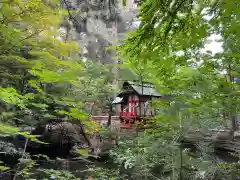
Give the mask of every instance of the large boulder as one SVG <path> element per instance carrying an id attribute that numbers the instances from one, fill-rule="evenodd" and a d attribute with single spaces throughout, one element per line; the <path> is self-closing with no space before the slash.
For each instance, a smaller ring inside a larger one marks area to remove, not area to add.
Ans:
<path id="1" fill-rule="evenodd" d="M 51 158 L 59 157 L 63 158 L 71 156 L 70 152 L 75 145 L 78 144 L 84 144 L 85 148 L 89 146 L 89 144 L 80 125 L 76 124 L 66 121 L 62 121 L 60 122 L 48 123 L 44 125 L 40 125 L 35 128 L 32 133 L 32 135 L 38 135 L 38 139 L 43 143 L 34 142 L 30 142 L 28 146 L 27 151 L 32 154 L 45 154 L 49 156 Z"/>
<path id="2" fill-rule="evenodd" d="M 46 124 L 45 126 L 37 127 L 32 133 L 33 135 L 37 135 L 41 135 L 41 140 L 43 140 L 45 142 L 59 144 L 67 144 L 71 143 L 72 144 L 85 142 L 86 141 L 82 133 L 81 126 L 76 124 L 71 123 L 71 122 L 64 121 L 62 122 L 51 124 Z M 39 130 L 40 130 L 40 134 L 39 134 Z"/>

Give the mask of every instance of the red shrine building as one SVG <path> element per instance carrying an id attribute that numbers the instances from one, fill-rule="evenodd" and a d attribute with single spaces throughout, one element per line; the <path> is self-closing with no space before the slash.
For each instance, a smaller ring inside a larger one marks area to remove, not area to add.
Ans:
<path id="1" fill-rule="evenodd" d="M 156 115 L 156 111 L 157 110 L 152 107 L 152 101 L 155 99 L 160 98 L 163 96 L 160 94 L 155 90 L 153 85 L 148 83 L 143 83 L 128 81 L 127 81 L 123 83 L 123 84 L 121 92 L 114 100 L 112 103 L 116 106 L 116 116 L 118 116 L 120 121 L 120 124 L 121 128 L 131 128 L 134 123 L 139 122 L 143 122 L 149 117 Z"/>

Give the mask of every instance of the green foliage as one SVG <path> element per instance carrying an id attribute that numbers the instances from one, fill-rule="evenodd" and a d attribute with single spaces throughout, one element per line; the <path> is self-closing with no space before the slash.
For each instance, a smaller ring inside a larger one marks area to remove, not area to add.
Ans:
<path id="1" fill-rule="evenodd" d="M 30 179 L 30 178 L 34 173 L 33 174 L 30 170 L 34 167 L 36 163 L 30 159 L 22 159 L 24 158 L 20 159 L 20 162 L 19 167 L 22 169 L 18 172 L 17 172 L 15 176 L 20 176 L 24 178 L 25 179 Z"/>
<path id="2" fill-rule="evenodd" d="M 9 135 L 14 134 L 15 134 L 19 132 L 20 131 L 16 128 L 9 126 L 5 125 L 7 124 L 0 123 L 0 133 L 3 134 L 11 134 Z"/>
<path id="3" fill-rule="evenodd" d="M 102 179 L 106 179 L 113 180 L 122 179 L 118 171 L 114 170 L 110 170 L 102 168 L 91 168 L 89 169 L 90 173 L 90 177 L 94 180 Z"/>
<path id="4" fill-rule="evenodd" d="M 84 125 L 87 132 L 90 133 L 94 131 L 96 124 L 88 120 L 90 114 L 94 113 L 94 111 L 89 111 L 85 107 L 88 101 L 97 101 L 96 105 L 98 108 L 107 103 L 107 97 L 111 95 L 112 87 L 110 83 L 111 79 L 111 75 L 107 68 L 99 64 L 82 63 L 78 54 L 79 48 L 76 42 L 59 38 L 58 31 L 63 20 L 69 15 L 67 11 L 63 9 L 59 0 L 50 1 L 34 0 L 29 1 L 17 0 L 12 1 L 0 2 L 0 80 L 0 115 L 1 113 L 0 132 L 1 135 L 15 135 L 19 133 L 24 136 L 30 141 L 38 141 L 36 137 L 27 132 L 19 132 L 17 124 L 34 127 L 45 122 L 46 118 L 62 117 L 63 120 L 68 120 L 80 126 Z M 18 169 L 15 176 L 27 179 L 32 178 L 35 174 L 31 174 L 36 164 L 34 161 L 24 161 L 18 164 Z M 48 178 L 61 179 L 74 179 L 73 175 L 67 171 L 41 170 L 50 176 Z M 22 157 L 25 160 L 25 148 L 16 158 Z M 80 151 L 80 155 L 87 157 L 87 150 Z M 4 147 L 1 152 L 7 151 Z M 46 157 L 38 155 L 38 158 Z"/>
<path id="5" fill-rule="evenodd" d="M 46 179 L 51 178 L 49 179 L 63 180 L 70 179 L 77 180 L 77 178 L 69 172 L 67 171 L 62 171 L 50 169 L 37 169 L 40 171 L 44 173 L 44 178 Z"/>
<path id="6" fill-rule="evenodd" d="M 125 140 L 113 154 L 119 162 L 128 165 L 130 161 L 131 169 L 138 180 L 140 175 L 144 179 L 197 179 L 200 171 L 205 171 L 207 175 L 201 179 L 210 179 L 215 178 L 217 179 L 226 178 L 217 176 L 213 171 L 222 171 L 211 167 L 217 166 L 215 162 L 203 155 L 204 161 L 200 158 L 193 159 L 188 152 L 179 147 L 178 142 L 187 134 L 194 131 L 207 132 L 209 128 L 214 128 L 220 125 L 227 125 L 232 124 L 230 129 L 235 130 L 234 123 L 234 117 L 236 117 L 239 110 L 239 102 L 238 93 L 240 88 L 239 83 L 234 83 L 234 79 L 239 77 L 239 61 L 237 45 L 239 41 L 238 33 L 232 33 L 237 31 L 239 18 L 238 12 L 239 10 L 238 1 L 212 1 L 186 0 L 152 1 L 142 1 L 139 5 L 139 17 L 141 23 L 137 30 L 130 33 L 127 39 L 118 48 L 120 56 L 124 61 L 125 66 L 129 67 L 140 79 L 146 79 L 155 84 L 160 93 L 167 95 L 165 99 L 154 102 L 155 106 L 159 109 L 159 114 L 154 120 L 155 128 L 149 130 L 135 140 Z M 204 51 L 204 47 L 209 37 L 216 34 L 221 35 L 220 43 L 223 43 L 223 52 L 216 54 Z M 210 151 L 205 147 L 209 144 L 203 144 L 200 149 L 203 154 Z M 229 171 L 223 171 L 229 174 L 235 168 L 229 168 Z M 206 160 L 208 165 L 203 165 Z"/>
<path id="7" fill-rule="evenodd" d="M 22 96 L 13 88 L 1 88 L 0 91 L 0 97 L 2 101 L 8 104 L 12 104 L 20 106 L 23 105 Z"/>
<path id="8" fill-rule="evenodd" d="M 159 115 L 152 119 L 155 128 L 143 132 L 136 138 L 125 138 L 120 141 L 118 147 L 112 151 L 112 155 L 117 163 L 124 167 L 133 179 L 185 179 L 228 179 L 238 176 L 238 164 L 218 163 L 208 158 L 212 148 L 206 148 L 209 144 L 201 144 L 198 148 L 202 155 L 193 158 L 193 153 L 187 148 L 182 147 L 180 143 L 188 133 L 194 131 L 205 132 L 214 127 L 231 124 L 232 132 L 236 129 L 234 125 L 234 120 L 239 111 L 240 103 L 239 95 L 240 89 L 239 83 L 233 82 L 240 76 L 239 57 L 239 1 L 219 0 L 146 0 L 139 3 L 139 17 L 141 24 L 136 31 L 129 33 L 128 38 L 117 48 L 120 56 L 124 63 L 121 68 L 127 70 L 131 69 L 127 76 L 143 81 L 147 80 L 155 84 L 158 91 L 166 96 L 162 99 L 154 102 L 154 106 L 159 109 Z M 62 9 L 58 1 L 47 2 L 39 0 L 25 1 L 13 0 L 0 3 L 0 106 L 1 118 L 0 133 L 13 135 L 19 133 L 15 123 L 16 119 L 21 120 L 22 124 L 33 126 L 41 122 L 44 117 L 57 117 L 64 115 L 64 120 L 74 119 L 74 123 L 84 125 L 87 132 L 94 132 L 97 126 L 95 123 L 88 121 L 89 115 L 103 112 L 110 105 L 111 97 L 118 90 L 110 84 L 113 80 L 113 76 L 106 67 L 97 63 L 81 62 L 77 57 L 79 47 L 74 42 L 60 40 L 57 33 L 60 24 L 67 12 Z M 202 50 L 208 38 L 216 34 L 222 35 L 220 41 L 223 45 L 223 52 L 216 54 Z M 121 172 L 99 168 L 90 170 L 94 179 L 119 179 Z M 30 173 L 36 163 L 25 159 L 24 152 L 22 156 L 20 165 L 25 166 L 16 172 L 16 176 L 22 176 L 26 179 L 34 175 Z M 61 179 L 78 179 L 67 171 L 46 170 L 40 169 L 48 178 Z M 88 157 L 88 151 L 79 148 L 77 152 L 83 156 Z M 38 140 L 34 137 L 25 132 L 20 133 L 30 140 Z M 2 152 L 8 151 L 1 144 Z M 122 4 L 126 7 L 127 1 L 123 0 Z M 109 0 L 109 4 L 115 4 L 115 1 Z"/>
<path id="9" fill-rule="evenodd" d="M 51 2 L 51 6 L 41 1 L 30 1 L 32 2 L 16 1 L 1 4 L 1 28 L 2 40 L 1 49 L 3 52 L 0 58 L 4 73 L 1 76 L 0 100 L 4 103 L 1 113 L 5 114 L 2 118 L 4 119 L 16 117 L 23 120 L 24 123 L 34 125 L 40 123 L 34 120 L 47 116 L 51 117 L 62 114 L 84 121 L 85 125 L 93 126 L 87 120 L 86 112 L 92 114 L 83 107 L 88 100 L 94 101 L 98 99 L 102 101 L 97 104 L 99 107 L 110 93 L 112 88 L 108 82 L 110 76 L 107 69 L 99 65 L 89 64 L 85 64 L 76 59 L 78 48 L 77 44 L 69 41 L 63 42 L 56 37 L 59 24 L 66 13 L 63 9 L 60 9 L 59 3 Z M 57 106 L 63 106 L 68 107 L 66 111 L 54 109 Z M 27 114 L 30 118 L 26 119 Z M 15 22 L 21 22 L 19 25 Z"/>
<path id="10" fill-rule="evenodd" d="M 2 161 L 0 161 L 0 171 L 5 171 L 9 169 L 9 167 L 4 166 Z"/>
<path id="11" fill-rule="evenodd" d="M 70 61 L 66 62 L 62 62 L 58 57 L 62 56 L 66 56 L 70 49 L 73 51 L 78 48 L 72 43 L 63 43 L 52 36 L 63 16 L 63 12 L 56 3 L 56 8 L 53 8 L 41 1 L 35 0 L 37 1 L 12 1 L 8 3 L 1 3 L 1 12 L 0 16 L 1 20 L 0 29 L 2 41 L 1 48 L 1 61 L 3 73 L 1 76 L 1 92 L 0 98 L 5 107 L 1 112 L 2 113 L 8 112 L 12 110 L 14 112 L 13 116 L 21 114 L 32 114 L 37 112 L 32 108 L 41 109 L 40 111 L 45 112 L 48 106 L 47 103 L 35 102 L 40 100 L 49 98 L 48 92 L 43 88 L 43 84 L 56 82 L 61 83 L 72 80 L 75 77 L 69 77 L 59 72 L 59 66 L 65 72 L 75 65 L 74 70 L 75 73 L 77 68 L 79 71 L 79 65 Z M 65 79 L 59 79 L 60 75 L 64 75 Z M 38 72 L 40 67 L 42 73 Z M 48 48 L 46 50 L 46 44 Z M 9 106 L 10 103 L 13 106 Z"/>
<path id="12" fill-rule="evenodd" d="M 80 154 L 78 155 L 82 155 L 84 157 L 88 157 L 88 151 L 85 149 L 78 149 L 80 148 L 76 149 L 76 152 Z"/>

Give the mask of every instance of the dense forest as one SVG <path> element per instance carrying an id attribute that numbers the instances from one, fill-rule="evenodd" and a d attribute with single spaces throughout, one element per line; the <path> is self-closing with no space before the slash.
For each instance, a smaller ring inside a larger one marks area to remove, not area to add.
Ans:
<path id="1" fill-rule="evenodd" d="M 240 149 L 239 127 L 240 89 L 239 83 L 240 67 L 238 51 L 240 38 L 237 30 L 240 25 L 240 1 L 234 0 L 98 0 L 0 0 L 0 179 L 25 179 L 105 179 L 118 180 L 122 179 L 137 180 L 235 180 L 240 179 L 239 157 Z M 121 80 L 134 80 L 152 83 L 163 97 L 153 102 L 153 107 L 158 109 L 158 114 L 150 118 L 151 126 L 140 133 L 125 132 L 120 137 L 108 127 L 102 127 L 97 123 L 89 120 L 92 115 L 105 115 L 110 117 L 114 111 L 111 103 L 120 89 Z M 97 145 L 93 145 L 89 139 L 89 134 L 99 134 L 109 140 L 100 148 L 107 150 L 107 155 L 101 156 Z M 211 37 L 217 37 L 218 51 L 214 52 L 205 48 L 211 43 Z M 109 26 L 119 29 L 108 34 L 107 30 Z M 131 27 L 136 19 L 141 23 L 135 28 Z M 137 7 L 133 10 L 127 6 L 134 3 Z"/>

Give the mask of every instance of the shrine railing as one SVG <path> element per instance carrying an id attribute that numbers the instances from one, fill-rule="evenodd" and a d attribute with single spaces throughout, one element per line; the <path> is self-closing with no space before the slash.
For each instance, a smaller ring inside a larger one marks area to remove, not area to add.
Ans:
<path id="1" fill-rule="evenodd" d="M 131 112 L 127 112 L 121 111 L 120 113 L 120 117 L 136 117 L 136 112 L 135 111 Z"/>

